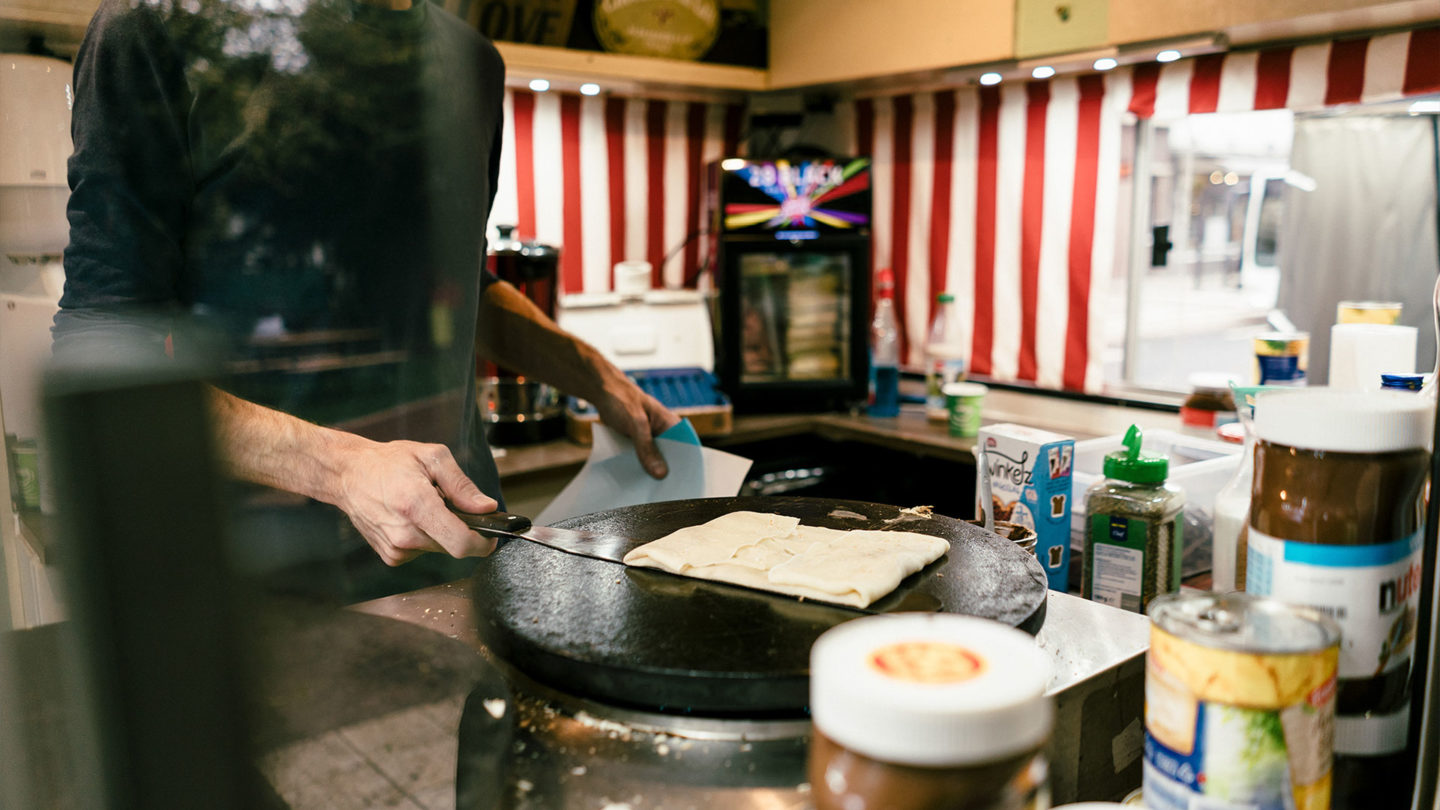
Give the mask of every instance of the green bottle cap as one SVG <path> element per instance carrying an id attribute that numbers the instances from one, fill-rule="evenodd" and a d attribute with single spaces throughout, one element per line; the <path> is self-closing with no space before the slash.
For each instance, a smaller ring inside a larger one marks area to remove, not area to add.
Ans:
<path id="1" fill-rule="evenodd" d="M 1134 483 L 1163 483 L 1168 475 L 1168 458 L 1162 455 L 1141 452 L 1142 433 L 1138 425 L 1131 425 L 1122 441 L 1126 448 L 1106 454 L 1103 464 L 1103 473 L 1108 478 Z"/>
<path id="2" fill-rule="evenodd" d="M 949 303 L 954 301 L 955 299 L 953 294 L 948 292 L 942 292 L 938 294 L 937 299 L 940 303 Z"/>

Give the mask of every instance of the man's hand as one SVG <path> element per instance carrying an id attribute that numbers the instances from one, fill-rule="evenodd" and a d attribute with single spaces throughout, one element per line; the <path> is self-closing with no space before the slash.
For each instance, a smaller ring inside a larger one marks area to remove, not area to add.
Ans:
<path id="1" fill-rule="evenodd" d="M 593 403 L 604 423 L 632 440 L 645 471 L 659 479 L 668 474 L 668 468 L 653 438 L 679 422 L 680 418 L 646 393 L 595 348 L 562 329 L 510 284 L 498 281 L 488 285 L 481 300 L 476 339 L 477 352 L 499 364 L 553 384 L 564 391 Z"/>
<path id="2" fill-rule="evenodd" d="M 465 512 L 484 513 L 495 511 L 498 502 L 483 493 L 462 471 L 445 445 L 398 441 L 383 443 L 367 442 L 342 458 L 338 480 L 338 506 L 387 565 L 398 566 L 426 552 L 443 552 L 453 557 L 488 556 L 496 548 L 496 541 L 472 531 L 446 507 L 447 502 Z"/>
<path id="3" fill-rule="evenodd" d="M 645 393 L 631 380 L 597 355 L 597 360 L 607 367 L 602 372 L 606 378 L 602 395 L 593 402 L 601 419 L 605 424 L 630 438 L 634 445 L 643 468 L 654 478 L 664 478 L 668 473 L 668 467 L 653 438 L 680 422 L 680 418 L 653 397 Z"/>
<path id="4" fill-rule="evenodd" d="M 465 475 L 446 446 L 405 441 L 376 442 L 357 435 L 319 426 L 213 389 L 211 398 L 220 450 L 231 473 L 237 477 L 300 494 L 340 507 L 384 562 L 395 567 L 427 551 L 447 553 L 454 557 L 485 556 L 495 550 L 496 542 L 468 529 L 447 507 L 446 501 L 463 511 L 478 513 L 494 512 L 498 503 L 486 495 Z"/>

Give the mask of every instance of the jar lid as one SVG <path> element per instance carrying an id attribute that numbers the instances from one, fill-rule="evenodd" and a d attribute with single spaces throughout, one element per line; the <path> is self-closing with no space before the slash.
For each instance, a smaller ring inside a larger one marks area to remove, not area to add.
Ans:
<path id="1" fill-rule="evenodd" d="M 1224 442 L 1236 444 L 1243 444 L 1245 439 L 1245 428 L 1243 424 L 1239 422 L 1230 422 L 1219 426 L 1216 430 L 1218 437 Z"/>
<path id="2" fill-rule="evenodd" d="M 988 391 L 988 386 L 980 383 L 965 381 L 959 381 L 945 384 L 942 388 L 942 394 L 946 396 L 969 397 L 984 396 Z"/>
<path id="3" fill-rule="evenodd" d="M 1131 425 L 1122 442 L 1126 449 L 1111 452 L 1105 456 L 1102 466 L 1104 477 L 1134 483 L 1160 483 L 1165 481 L 1168 476 L 1168 457 L 1151 453 L 1141 453 L 1142 433 L 1138 425 Z"/>
<path id="4" fill-rule="evenodd" d="M 1257 438 L 1270 443 L 1311 450 L 1359 453 L 1377 453 L 1428 448 L 1434 428 L 1434 402 L 1405 392 L 1393 391 L 1339 391 L 1318 388 L 1261 393 L 1256 401 L 1255 430 Z"/>
<path id="5" fill-rule="evenodd" d="M 1044 693 L 1050 677 L 1050 659 L 1027 634 L 994 621 L 950 614 L 889 614 L 853 620 L 826 631 L 814 644 L 811 654 L 810 710 L 817 729 L 839 745 L 861 755 L 890 763 L 934 767 L 949 767 L 988 762 L 1038 748 L 1049 738 L 1053 708 Z"/>

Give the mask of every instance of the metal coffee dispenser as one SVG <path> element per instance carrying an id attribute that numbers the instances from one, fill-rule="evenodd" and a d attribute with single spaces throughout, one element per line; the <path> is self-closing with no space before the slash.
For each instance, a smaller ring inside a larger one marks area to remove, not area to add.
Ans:
<path id="1" fill-rule="evenodd" d="M 498 446 L 525 444 L 551 440 L 564 434 L 563 396 L 557 389 L 482 358 L 477 364 L 479 406 L 489 441 Z M 555 247 L 515 239 L 513 226 L 498 226 L 499 238 L 493 242 L 488 259 L 489 266 L 498 278 L 511 284 L 551 318 L 555 318 L 557 298 L 559 250 Z"/>

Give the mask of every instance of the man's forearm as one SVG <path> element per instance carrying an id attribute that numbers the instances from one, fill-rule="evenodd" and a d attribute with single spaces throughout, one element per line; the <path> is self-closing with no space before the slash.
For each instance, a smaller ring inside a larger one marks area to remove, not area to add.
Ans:
<path id="1" fill-rule="evenodd" d="M 608 381 L 605 374 L 613 368 L 594 348 L 562 330 L 532 302 L 507 282 L 495 282 L 487 286 L 482 300 L 477 328 L 477 351 L 497 364 L 554 385 L 569 394 L 594 401 L 601 396 Z"/>
<path id="2" fill-rule="evenodd" d="M 227 470 L 233 477 L 299 494 L 333 505 L 339 502 L 340 459 L 369 441 L 356 435 L 316 425 L 287 414 L 241 399 L 219 389 L 212 388 L 210 397 L 218 450 Z"/>

